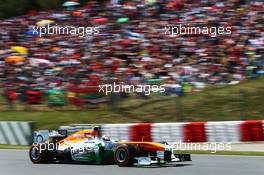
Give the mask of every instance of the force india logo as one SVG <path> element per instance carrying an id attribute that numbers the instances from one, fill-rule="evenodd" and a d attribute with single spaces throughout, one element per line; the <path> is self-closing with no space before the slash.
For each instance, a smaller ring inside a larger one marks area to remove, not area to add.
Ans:
<path id="1" fill-rule="evenodd" d="M 89 147 L 88 146 L 84 147 L 80 147 L 76 149 L 73 149 L 71 150 L 72 154 L 80 154 L 92 152 L 98 152 L 99 151 L 99 147 L 97 146 L 93 147 Z"/>

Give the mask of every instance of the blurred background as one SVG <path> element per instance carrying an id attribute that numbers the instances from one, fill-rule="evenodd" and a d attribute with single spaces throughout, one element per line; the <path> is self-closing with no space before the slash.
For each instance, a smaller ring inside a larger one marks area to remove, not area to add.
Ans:
<path id="1" fill-rule="evenodd" d="M 205 121 L 263 119 L 264 106 L 264 59 L 263 55 L 264 43 L 264 4 L 262 0 L 141 0 L 88 0 L 74 1 L 52 0 L 24 0 L 8 1 L 0 0 L 0 93 L 0 120 L 25 120 L 36 121 L 37 128 L 42 129 L 54 128 L 60 125 L 72 123 L 112 123 L 145 122 Z M 213 37 L 209 35 L 181 35 L 174 37 L 169 37 L 164 34 L 164 27 L 169 26 L 176 26 L 180 24 L 186 24 L 194 26 L 231 27 L 232 34 Z M 81 38 L 73 35 L 45 35 L 41 37 L 32 30 L 34 26 L 43 27 L 47 25 L 100 27 L 100 34 Z M 113 83 L 113 82 L 131 85 L 164 85 L 166 91 L 162 93 L 152 93 L 148 95 L 141 93 L 112 93 L 108 95 L 99 92 L 99 85 Z"/>

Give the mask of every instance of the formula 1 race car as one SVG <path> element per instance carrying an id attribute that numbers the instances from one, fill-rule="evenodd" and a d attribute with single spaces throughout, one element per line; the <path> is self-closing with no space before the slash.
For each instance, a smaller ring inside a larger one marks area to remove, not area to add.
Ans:
<path id="1" fill-rule="evenodd" d="M 139 141 L 111 141 L 107 136 L 101 136 L 98 128 L 94 128 L 93 130 L 82 130 L 75 133 L 67 137 L 67 131 L 59 130 L 56 135 L 49 136 L 48 140 L 40 143 L 34 143 L 30 149 L 29 154 L 30 160 L 34 163 L 51 163 L 56 162 L 69 163 L 73 163 L 116 164 L 121 167 L 124 167 L 136 165 L 149 165 L 156 164 L 160 165 L 172 162 L 187 161 L 191 161 L 191 158 L 189 154 L 173 154 L 171 146 L 165 143 L 159 143 Z"/>

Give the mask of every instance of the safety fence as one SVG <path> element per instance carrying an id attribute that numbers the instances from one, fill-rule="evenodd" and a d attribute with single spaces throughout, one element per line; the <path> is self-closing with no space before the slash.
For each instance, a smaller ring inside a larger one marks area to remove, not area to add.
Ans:
<path id="1" fill-rule="evenodd" d="M 163 141 L 172 142 L 237 142 L 260 141 L 264 141 L 264 120 L 251 120 L 247 121 L 228 121 L 206 122 L 190 122 L 168 123 L 140 123 L 118 124 L 102 124 L 97 126 L 101 127 L 102 134 L 108 136 L 114 140 L 146 141 L 150 141 L 159 142 Z M 91 125 L 78 125 L 64 126 L 60 129 L 69 129 L 72 131 L 76 131 L 82 129 L 91 128 Z"/>
<path id="2" fill-rule="evenodd" d="M 8 121 L 0 121 L 0 144 L 19 145 L 28 145 L 32 143 L 32 139 L 33 137 L 32 132 L 33 134 L 33 123 L 31 122 L 26 122 Z"/>
<path id="3" fill-rule="evenodd" d="M 103 135 L 107 135 L 113 140 L 147 141 L 159 142 L 164 141 L 171 143 L 174 142 L 239 142 L 264 141 L 264 120 L 250 120 L 248 121 L 231 121 L 209 122 L 190 122 L 168 123 L 138 123 L 116 124 L 78 124 L 66 126 L 61 126 L 60 129 L 67 129 L 69 134 L 71 134 L 77 131 L 85 129 L 91 129 L 95 126 L 100 126 Z M 0 121 L 0 144 L 21 145 L 30 145 L 34 139 L 31 138 L 44 140 L 48 137 L 51 131 L 38 131 L 33 133 L 33 122 L 4 121 Z"/>

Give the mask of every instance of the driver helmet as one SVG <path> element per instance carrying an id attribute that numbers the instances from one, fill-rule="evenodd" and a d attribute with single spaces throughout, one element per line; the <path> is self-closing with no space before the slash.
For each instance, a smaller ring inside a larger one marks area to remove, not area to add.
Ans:
<path id="1" fill-rule="evenodd" d="M 110 141 L 110 137 L 103 135 L 102 138 L 103 141 Z"/>

